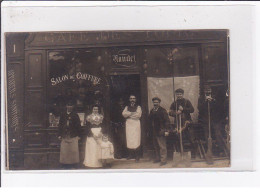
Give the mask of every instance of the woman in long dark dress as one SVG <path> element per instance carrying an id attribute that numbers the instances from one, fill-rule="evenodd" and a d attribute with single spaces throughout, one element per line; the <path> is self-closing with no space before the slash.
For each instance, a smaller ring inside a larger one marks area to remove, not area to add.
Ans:
<path id="1" fill-rule="evenodd" d="M 97 168 L 102 167 L 101 156 L 101 146 L 100 146 L 102 139 L 102 129 L 103 115 L 99 113 L 99 107 L 100 106 L 97 105 L 93 106 L 92 113 L 86 117 L 88 118 L 86 119 L 89 130 L 88 136 L 86 141 L 85 154 L 85 158 L 83 164 L 88 167 Z"/>
<path id="2" fill-rule="evenodd" d="M 80 128 L 81 130 L 80 120 L 78 114 L 73 110 L 74 106 L 73 104 L 69 102 L 66 106 L 66 112 L 62 112 L 59 122 L 59 126 L 58 137 L 61 141 L 60 152 L 60 162 L 64 168 L 76 168 L 79 162 L 79 151 L 78 142 L 80 135 Z"/>

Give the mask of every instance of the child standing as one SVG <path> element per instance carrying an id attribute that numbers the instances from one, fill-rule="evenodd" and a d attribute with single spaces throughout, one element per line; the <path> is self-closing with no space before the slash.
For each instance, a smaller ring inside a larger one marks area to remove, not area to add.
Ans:
<path id="1" fill-rule="evenodd" d="M 111 167 L 111 163 L 114 159 L 114 148 L 112 143 L 108 140 L 108 136 L 107 135 L 103 135 L 101 145 L 100 144 L 101 148 L 101 158 L 103 166 L 104 167 Z"/>

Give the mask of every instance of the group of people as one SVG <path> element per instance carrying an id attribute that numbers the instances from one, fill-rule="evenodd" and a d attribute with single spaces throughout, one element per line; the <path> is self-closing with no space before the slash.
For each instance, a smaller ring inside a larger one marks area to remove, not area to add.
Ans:
<path id="1" fill-rule="evenodd" d="M 92 108 L 92 113 L 88 115 L 86 119 L 87 131 L 87 136 L 85 146 L 85 155 L 83 164 L 87 167 L 94 168 L 109 167 L 111 162 L 114 158 L 114 145 L 110 142 L 107 134 L 103 133 L 103 116 L 100 112 L 100 106 L 95 104 Z M 62 113 L 60 118 L 59 125 L 59 130 L 58 137 L 61 141 L 60 152 L 60 162 L 65 169 L 70 168 L 77 168 L 80 161 L 78 141 L 82 133 L 81 130 L 80 119 L 78 115 L 74 110 L 74 105 L 69 102 L 66 106 L 66 112 Z"/>
<path id="2" fill-rule="evenodd" d="M 148 115 L 148 128 L 152 138 L 155 154 L 154 163 L 158 163 L 162 166 L 167 164 L 167 151 L 166 138 L 172 133 L 185 133 L 191 145 L 190 147 L 194 149 L 194 132 L 191 126 L 192 120 L 190 114 L 194 112 L 194 108 L 190 101 L 190 100 L 183 98 L 184 90 L 180 88 L 175 91 L 176 99 L 171 105 L 169 111 L 168 111 L 160 105 L 161 101 L 159 97 L 152 98 L 153 106 Z M 99 113 L 101 108 L 97 105 L 94 105 L 91 114 L 87 116 L 86 121 L 89 130 L 87 136 L 85 148 L 85 158 L 83 163 L 85 166 L 93 168 L 108 167 L 114 158 L 114 145 L 108 140 L 108 136 L 103 131 L 103 115 Z M 59 137 L 61 141 L 60 162 L 65 166 L 72 166 L 79 163 L 79 157 L 78 142 L 80 135 L 80 121 L 77 113 L 73 111 L 73 104 L 67 104 L 67 111 L 61 115 L 59 125 Z M 142 115 L 142 110 L 141 106 L 137 104 L 137 100 L 135 95 L 130 95 L 129 99 L 129 103 L 126 107 L 121 107 L 121 115 L 124 119 L 124 131 L 126 142 L 126 146 L 128 150 L 128 159 L 134 158 L 138 162 L 140 158 L 141 132 L 141 126 L 140 119 Z M 198 106 L 200 113 L 200 119 L 205 132 L 206 139 L 208 136 L 209 119 L 208 104 L 214 105 L 215 100 L 211 95 L 211 88 L 206 86 L 204 90 L 205 94 L 204 97 L 199 99 Z M 218 124 L 219 122 L 213 119 L 213 126 L 212 130 L 215 130 L 215 134 L 219 147 L 224 146 L 222 136 L 218 128 Z M 174 117 L 174 126 L 171 125 L 169 117 Z M 179 144 L 176 143 L 175 150 L 180 151 Z M 194 157 L 195 150 L 191 150 L 192 156 Z"/>

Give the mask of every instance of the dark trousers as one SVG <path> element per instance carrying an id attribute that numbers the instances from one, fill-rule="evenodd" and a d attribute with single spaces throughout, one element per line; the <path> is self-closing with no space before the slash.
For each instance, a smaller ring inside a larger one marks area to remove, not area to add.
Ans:
<path id="1" fill-rule="evenodd" d="M 219 149 L 218 152 L 225 152 L 223 151 L 228 150 L 226 146 L 225 141 L 223 136 L 222 131 L 224 131 L 224 127 L 225 127 L 223 122 L 219 121 L 220 122 L 212 122 L 211 125 L 211 137 L 214 138 L 215 138 L 217 145 Z M 208 121 L 204 121 L 202 124 L 203 130 L 204 128 L 205 137 L 206 141 L 209 137 L 209 130 Z"/>
<path id="2" fill-rule="evenodd" d="M 140 158 L 140 145 L 138 148 L 134 149 L 128 149 L 128 158 L 135 158 L 137 160 L 141 159 Z"/>
<path id="3" fill-rule="evenodd" d="M 115 158 L 123 158 L 127 157 L 126 139 L 126 137 L 124 123 L 115 123 L 113 127 L 114 127 L 114 142 L 115 154 Z"/>
<path id="4" fill-rule="evenodd" d="M 184 133 L 184 137 L 189 141 L 190 145 L 190 149 L 192 157 L 195 157 L 197 148 L 197 144 L 195 142 L 195 133 L 193 128 L 192 127 L 188 127 L 182 132 Z"/>
<path id="5" fill-rule="evenodd" d="M 197 148 L 197 144 L 195 142 L 196 139 L 194 130 L 193 128 L 189 126 L 190 127 L 188 127 L 182 131 L 182 142 L 188 141 L 190 144 L 189 150 L 187 151 L 190 151 L 193 158 L 194 156 L 195 158 Z M 180 152 L 181 151 L 180 146 L 180 139 L 179 135 L 175 134 L 174 142 L 174 147 L 176 152 Z M 185 148 L 184 146 L 184 150 L 187 150 L 186 146 Z"/>
<path id="6" fill-rule="evenodd" d="M 166 162 L 167 160 L 167 154 L 166 137 L 164 136 L 159 136 L 153 135 L 153 143 L 155 151 L 156 160 L 160 160 L 162 162 Z"/>

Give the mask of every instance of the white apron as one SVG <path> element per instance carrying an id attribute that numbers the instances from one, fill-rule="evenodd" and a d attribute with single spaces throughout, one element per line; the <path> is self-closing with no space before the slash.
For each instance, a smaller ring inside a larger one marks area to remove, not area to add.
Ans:
<path id="1" fill-rule="evenodd" d="M 88 167 L 93 167 L 95 168 L 102 167 L 102 163 L 100 159 L 101 159 L 101 148 L 100 146 L 101 138 L 100 138 L 96 140 L 95 141 L 94 137 L 87 137 L 85 149 L 85 158 L 83 164 Z M 94 135 L 98 135 L 101 131 L 101 128 L 91 128 L 91 130 Z"/>
<path id="2" fill-rule="evenodd" d="M 141 135 L 140 120 L 128 119 L 126 121 L 126 136 L 127 144 L 127 148 L 131 149 L 135 149 L 139 147 L 141 142 Z"/>
<path id="3" fill-rule="evenodd" d="M 125 107 L 125 108 L 122 114 L 126 119 L 126 138 L 127 148 L 131 149 L 135 149 L 139 147 L 141 142 L 141 133 L 140 118 L 142 114 L 142 111 L 140 106 L 138 106 L 136 112 L 132 113 L 128 111 L 128 107 Z"/>

